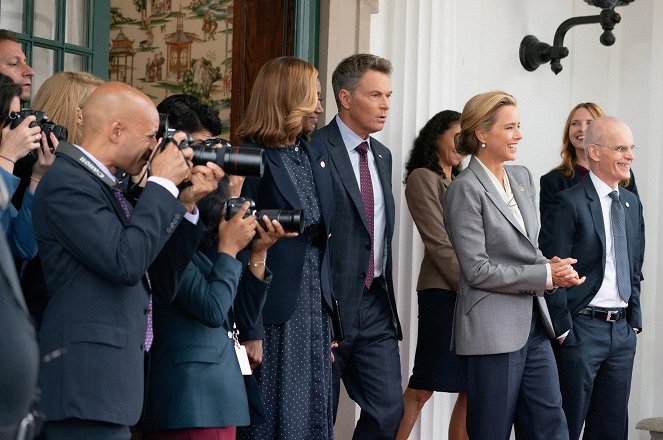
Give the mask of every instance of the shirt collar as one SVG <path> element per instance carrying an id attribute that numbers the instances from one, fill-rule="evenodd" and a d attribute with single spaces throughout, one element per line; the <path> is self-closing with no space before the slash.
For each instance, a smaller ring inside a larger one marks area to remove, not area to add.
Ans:
<path id="1" fill-rule="evenodd" d="M 357 146 L 363 142 L 367 142 L 370 150 L 370 136 L 365 139 L 360 138 L 357 134 L 352 131 L 341 119 L 339 115 L 336 115 L 335 119 L 339 128 L 341 135 L 347 150 L 350 152 L 354 151 Z"/>
<path id="2" fill-rule="evenodd" d="M 611 192 L 616 191 L 619 193 L 618 188 L 612 188 L 603 181 L 590 170 L 589 175 L 596 190 L 600 198 L 607 197 Z"/>
<path id="3" fill-rule="evenodd" d="M 75 144 L 72 145 L 77 148 L 87 157 L 105 174 L 111 179 L 115 182 L 118 183 L 117 179 L 110 171 L 106 166 L 97 159 L 90 153 L 80 146 Z"/>

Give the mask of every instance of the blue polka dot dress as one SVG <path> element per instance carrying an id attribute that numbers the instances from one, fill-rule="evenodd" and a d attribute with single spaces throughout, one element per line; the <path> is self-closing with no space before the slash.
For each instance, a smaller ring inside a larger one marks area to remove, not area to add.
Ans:
<path id="1" fill-rule="evenodd" d="M 265 325 L 265 334 L 262 365 L 253 372 L 260 388 L 268 419 L 266 423 L 238 429 L 237 438 L 245 440 L 288 440 L 333 439 L 333 418 L 331 385 L 332 367 L 330 356 L 331 340 L 328 315 L 324 308 L 321 289 L 320 271 L 323 249 L 317 246 L 325 232 L 320 222 L 321 214 L 309 159 L 305 149 L 299 146 L 279 148 L 284 163 L 301 199 L 305 222 L 304 234 L 309 238 L 307 246 L 297 307 L 291 319 L 280 325 Z"/>

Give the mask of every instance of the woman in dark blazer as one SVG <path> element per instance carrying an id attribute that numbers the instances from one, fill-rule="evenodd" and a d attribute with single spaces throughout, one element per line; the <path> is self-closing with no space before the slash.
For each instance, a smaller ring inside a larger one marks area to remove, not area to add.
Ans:
<path id="1" fill-rule="evenodd" d="M 461 155 L 456 152 L 454 137 L 460 130 L 460 113 L 449 109 L 437 114 L 426 123 L 415 140 L 406 166 L 405 194 L 409 210 L 425 246 L 424 255 L 417 284 L 418 316 L 418 337 L 413 372 L 403 396 L 404 402 L 404 413 L 396 439 L 407 440 L 423 406 L 435 391 L 459 393 L 449 424 L 449 440 L 468 439 L 465 424 L 466 404 L 465 379 L 458 357 L 450 349 L 451 343 L 453 314 L 459 275 L 458 262 L 443 223 L 444 198 L 450 182 L 460 171 Z"/>
<path id="2" fill-rule="evenodd" d="M 230 221 L 221 221 L 223 205 L 227 197 L 227 187 L 225 179 L 217 189 L 200 201 L 198 205 L 202 221 L 207 225 L 208 232 L 184 274 L 176 298 L 172 304 L 154 303 L 154 341 L 150 355 L 147 396 L 143 419 L 143 429 L 150 434 L 146 438 L 162 440 L 235 439 L 235 426 L 247 425 L 251 422 L 245 384 L 235 350 L 237 336 L 235 323 L 244 326 L 252 325 L 260 314 L 271 277 L 264 265 L 249 266 L 242 273 L 242 263 L 235 258 L 237 253 L 245 247 L 259 230 L 251 248 L 251 259 L 262 262 L 266 257 L 267 249 L 281 236 L 285 236 L 280 225 L 266 224 L 267 231 L 259 228 L 253 215 L 242 218 L 248 207 L 247 203 Z M 233 302 L 242 309 L 242 314 L 233 312 Z"/>
<path id="3" fill-rule="evenodd" d="M 332 294 L 327 242 L 332 213 L 331 183 L 326 149 L 309 142 L 306 134 L 322 112 L 317 85 L 317 70 L 310 64 L 292 57 L 280 57 L 268 61 L 258 73 L 244 119 L 238 127 L 238 133 L 249 145 L 263 147 L 266 159 L 265 171 L 262 178 L 246 178 L 241 194 L 254 200 L 258 209 L 303 210 L 304 230 L 298 237 L 279 241 L 270 250 L 266 263 L 274 273 L 261 321 L 251 328 L 239 330 L 255 363 L 262 358 L 262 364 L 254 371 L 267 413 L 267 422 L 238 430 L 238 439 L 284 439 L 295 438 L 328 439 L 333 437 L 333 419 L 331 385 L 331 335 L 329 322 Z M 262 264 L 251 259 L 249 264 Z"/>
<path id="4" fill-rule="evenodd" d="M 236 327 L 251 327 L 259 317 L 272 276 L 264 265 L 252 265 L 242 270 L 242 264 L 235 256 L 253 239 L 250 258 L 254 261 L 264 261 L 269 247 L 279 238 L 298 235 L 286 234 L 278 223 L 265 222 L 266 231 L 259 226 L 252 215 L 242 218 L 248 203 L 228 221 L 221 221 L 222 213 L 229 190 L 229 178 L 226 174 L 217 189 L 198 202 L 200 218 L 208 230 L 184 274 L 173 304 L 155 303 L 154 314 L 155 339 L 150 354 L 147 395 L 143 418 L 143 427 L 149 439 L 178 440 L 235 439 L 236 426 L 248 425 L 252 421 L 247 391 L 255 382 L 252 376 L 243 377 L 235 347 L 239 346 Z M 211 140 L 210 136 L 221 131 L 221 122 L 215 112 L 190 95 L 179 94 L 171 96 L 158 105 L 159 111 L 167 115 L 171 127 L 191 133 L 194 141 Z M 248 359 L 244 356 L 248 368 Z"/>
<path id="5" fill-rule="evenodd" d="M 589 171 L 589 165 L 585 156 L 583 143 L 585 132 L 592 120 L 606 115 L 603 109 L 593 102 L 578 103 L 570 112 L 566 121 L 563 132 L 562 148 L 560 154 L 562 158 L 562 163 L 540 178 L 540 198 L 539 205 L 542 221 L 552 202 L 553 197 L 556 193 L 571 187 L 582 181 Z M 620 185 L 638 195 L 634 174 L 631 169 L 631 175 L 630 179 L 620 182 Z"/>

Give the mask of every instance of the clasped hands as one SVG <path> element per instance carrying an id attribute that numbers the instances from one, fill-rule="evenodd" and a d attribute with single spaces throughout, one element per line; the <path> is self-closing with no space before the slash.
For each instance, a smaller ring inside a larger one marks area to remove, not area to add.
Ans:
<path id="1" fill-rule="evenodd" d="M 565 288 L 579 285 L 585 282 L 586 276 L 580 277 L 572 265 L 578 261 L 573 258 L 566 258 L 562 259 L 556 256 L 550 260 L 550 265 L 553 285 L 557 287 L 563 287 Z"/>

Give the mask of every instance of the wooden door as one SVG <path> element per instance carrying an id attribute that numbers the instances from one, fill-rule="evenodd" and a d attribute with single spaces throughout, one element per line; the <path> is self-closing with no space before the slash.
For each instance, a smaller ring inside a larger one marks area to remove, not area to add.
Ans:
<path id="1" fill-rule="evenodd" d="M 294 52 L 294 32 L 295 0 L 234 0 L 233 37 L 232 87 L 231 110 L 231 131 L 230 135 L 232 144 L 238 144 L 240 140 L 236 136 L 236 128 L 243 115 L 249 100 L 251 89 L 258 71 L 267 60 L 280 56 L 291 56 Z"/>

